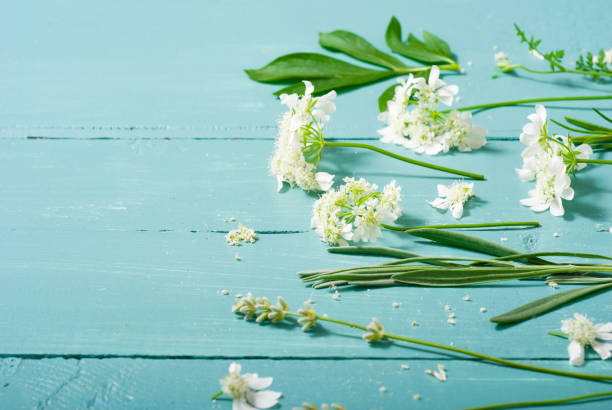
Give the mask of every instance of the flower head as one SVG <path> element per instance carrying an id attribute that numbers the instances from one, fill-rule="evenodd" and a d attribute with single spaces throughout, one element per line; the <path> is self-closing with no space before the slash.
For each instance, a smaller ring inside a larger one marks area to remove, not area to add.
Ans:
<path id="1" fill-rule="evenodd" d="M 316 324 L 318 318 L 316 312 L 312 306 L 308 302 L 304 302 L 304 308 L 300 308 L 297 313 L 301 316 L 298 320 L 298 323 L 302 324 L 302 332 L 307 330 Z"/>
<path id="2" fill-rule="evenodd" d="M 335 111 L 335 106 L 332 102 L 336 95 L 334 90 L 321 97 L 312 97 L 314 88 L 310 82 L 305 81 L 305 94 L 301 97 L 296 94 L 282 94 L 280 98 L 282 103 L 290 109 L 279 120 L 279 135 L 275 142 L 275 150 L 270 163 L 270 168 L 272 175 L 276 176 L 279 192 L 282 188 L 284 181 L 292 186 L 296 185 L 305 190 L 316 190 L 327 191 L 333 184 L 334 175 L 324 172 L 317 172 L 318 163 L 323 147 L 323 124 L 329 120 L 329 115 Z"/>
<path id="3" fill-rule="evenodd" d="M 235 246 L 241 245 L 242 242 L 254 243 L 258 239 L 253 229 L 247 228 L 241 224 L 239 224 L 239 228 L 229 231 L 226 235 L 226 240 L 230 245 Z"/>
<path id="4" fill-rule="evenodd" d="M 445 210 L 450 209 L 454 218 L 459 219 L 462 215 L 465 202 L 474 196 L 473 189 L 474 183 L 456 182 L 450 186 L 446 186 L 441 184 L 437 184 L 438 196 L 434 201 L 430 201 L 429 204 L 439 209 Z"/>
<path id="5" fill-rule="evenodd" d="M 401 214 L 399 203 L 401 199 L 401 187 L 397 186 L 395 181 L 391 181 L 381 192 L 377 191 L 377 185 L 368 183 L 364 178 L 357 180 L 348 177 L 344 179 L 345 184 L 341 186 L 336 190 L 330 190 L 314 203 L 311 225 L 324 242 L 334 245 L 347 245 L 348 240 L 356 241 L 373 242 L 378 238 L 382 237 L 381 224 L 395 221 Z"/>
<path id="6" fill-rule="evenodd" d="M 584 315 L 575 313 L 573 319 L 562 320 L 561 330 L 568 335 L 570 342 L 568 349 L 570 364 L 576 366 L 580 366 L 584 364 L 585 353 L 584 346 L 590 346 L 598 353 L 602 360 L 606 360 L 611 356 L 612 344 L 598 341 L 597 339 L 604 340 L 612 340 L 612 322 L 601 324 L 595 324 Z"/>
<path id="7" fill-rule="evenodd" d="M 249 292 L 246 297 L 244 297 L 234 303 L 232 307 L 232 312 L 244 315 L 244 320 L 248 320 L 252 318 L 255 314 L 258 308 L 257 300 L 253 297 L 252 293 Z"/>
<path id="8" fill-rule="evenodd" d="M 564 211 L 562 199 L 568 200 L 572 200 L 574 196 L 574 190 L 570 187 L 571 183 L 570 177 L 567 175 L 565 165 L 559 157 L 555 157 L 546 163 L 546 168 L 536 174 L 536 187 L 528 192 L 529 197 L 521 200 L 521 204 L 528 206 L 535 212 L 541 212 L 550 209 L 552 216 L 560 216 L 564 215 Z"/>
<path id="9" fill-rule="evenodd" d="M 272 384 L 274 378 L 270 377 L 261 378 L 255 373 L 247 373 L 241 376 L 241 365 L 233 361 L 229 367 L 229 372 L 227 376 L 220 380 L 221 390 L 232 397 L 233 401 L 233 410 L 267 409 L 276 405 L 282 393 L 270 390 L 264 390 Z"/>
<path id="10" fill-rule="evenodd" d="M 400 80 L 400 84 L 395 89 L 394 97 L 387 102 L 387 110 L 379 114 L 378 119 L 388 125 L 378 131 L 382 142 L 398 144 L 417 152 L 433 155 L 456 148 L 460 151 L 469 151 L 482 147 L 486 142 L 486 129 L 472 124 L 470 113 L 453 110 L 449 113 L 445 111 L 438 111 L 438 104 L 451 105 L 454 97 L 458 92 L 458 87 L 454 85 L 448 85 L 443 81 L 439 79 L 440 72 L 438 66 L 433 66 L 427 82 L 422 78 L 415 79 L 412 75 L 406 81 Z"/>
<path id="11" fill-rule="evenodd" d="M 367 326 L 368 332 L 362 335 L 363 339 L 370 343 L 376 341 L 381 340 L 384 336 L 385 330 L 382 324 L 376 318 L 372 318 L 372 320 Z"/>
<path id="12" fill-rule="evenodd" d="M 500 69 L 501 70 L 503 70 L 507 69 L 512 66 L 512 64 L 507 55 L 505 52 L 500 51 L 500 52 L 495 53 L 494 58 L 496 67 Z"/>

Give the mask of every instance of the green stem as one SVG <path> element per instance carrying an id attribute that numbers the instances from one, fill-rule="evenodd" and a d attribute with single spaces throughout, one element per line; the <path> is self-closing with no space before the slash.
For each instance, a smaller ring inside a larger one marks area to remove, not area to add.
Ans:
<path id="1" fill-rule="evenodd" d="M 568 69 L 564 68 L 558 71 L 544 71 L 531 69 L 522 65 L 513 65 L 511 68 L 503 70 L 503 72 L 511 71 L 515 69 L 522 69 L 528 72 L 536 74 L 568 74 L 566 73 L 574 74 L 598 76 L 603 76 L 612 77 L 612 73 L 595 71 L 573 70 Z"/>
<path id="2" fill-rule="evenodd" d="M 456 111 L 466 111 L 482 109 L 501 107 L 540 102 L 570 101 L 595 100 L 603 100 L 612 99 L 612 95 L 607 95 L 603 96 L 586 96 L 564 97 L 554 97 L 538 98 L 515 100 L 493 103 L 457 108 Z M 441 111 L 441 113 L 447 113 L 452 111 L 450 108 L 449 110 Z"/>
<path id="3" fill-rule="evenodd" d="M 220 391 L 216 393 L 216 394 L 211 397 L 211 400 L 215 400 L 223 394 L 223 392 L 221 389 Z"/>
<path id="4" fill-rule="evenodd" d="M 537 372 L 557 375 L 562 376 L 590 380 L 608 380 L 612 381 L 612 376 L 587 374 L 553 369 L 530 365 L 499 358 L 492 356 L 482 354 L 468 350 L 450 346 L 420 340 L 392 334 L 385 333 L 384 336 L 388 338 L 435 348 L 459 353 L 495 363 L 501 364 L 510 367 Z"/>
<path id="5" fill-rule="evenodd" d="M 388 333 L 384 333 L 383 337 L 386 338 L 448 351 L 478 358 L 490 362 L 504 365 L 509 367 L 536 372 L 581 379 L 600 381 L 612 381 L 612 376 L 581 373 L 559 370 L 547 368 L 525 364 L 474 352 L 469 350 L 441 344 L 421 340 Z M 317 316 L 317 321 L 323 321 L 330 322 L 366 331 L 369 331 L 366 327 L 353 323 L 321 316 Z M 295 312 L 288 312 L 287 315 L 297 317 L 303 317 Z"/>
<path id="6" fill-rule="evenodd" d="M 604 164 L 608 164 L 612 165 L 612 160 L 607 160 L 589 159 L 577 159 L 576 161 L 579 163 L 591 163 Z"/>
<path id="7" fill-rule="evenodd" d="M 386 224 L 380 225 L 386 229 L 396 231 L 406 231 L 426 228 L 439 229 L 459 229 L 478 228 L 501 227 L 522 226 L 537 227 L 541 226 L 539 222 L 501 222 L 499 223 L 488 223 L 466 224 L 452 224 L 434 225 L 424 226 L 404 227 L 394 226 Z"/>
<path id="8" fill-rule="evenodd" d="M 549 400 L 543 401 L 534 401 L 516 402 L 493 405 L 487 406 L 477 407 L 465 409 L 466 410 L 483 410 L 505 408 L 521 407 L 540 406 L 547 406 L 571 402 L 576 401 L 596 398 L 603 397 L 612 396 L 612 390 L 607 392 L 597 393 L 571 397 L 562 399 Z"/>
<path id="9" fill-rule="evenodd" d="M 467 172 L 423 162 L 399 155 L 394 153 L 371 145 L 359 143 L 339 142 L 332 142 L 326 141 L 323 143 L 325 146 L 336 147 L 361 148 L 371 150 L 399 160 L 405 162 L 424 167 L 444 172 L 468 177 L 473 179 L 482 180 L 486 179 L 483 175 Z"/>

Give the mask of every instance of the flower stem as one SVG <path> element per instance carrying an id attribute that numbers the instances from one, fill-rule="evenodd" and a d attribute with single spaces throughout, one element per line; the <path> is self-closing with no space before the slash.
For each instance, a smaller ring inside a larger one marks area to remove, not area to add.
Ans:
<path id="1" fill-rule="evenodd" d="M 541 226 L 539 222 L 502 222 L 498 223 L 489 223 L 467 224 L 456 224 L 434 225 L 424 226 L 404 227 L 394 226 L 386 224 L 382 224 L 381 226 L 387 229 L 395 231 L 406 231 L 426 228 L 441 229 L 457 229 L 478 228 L 501 227 L 523 226 L 532 227 L 537 227 Z"/>
<path id="2" fill-rule="evenodd" d="M 514 100 L 501 102 L 477 105 L 465 107 L 457 108 L 456 111 L 467 111 L 500 107 L 511 106 L 530 103 L 543 102 L 568 101 L 597 100 L 603 100 L 612 99 L 612 95 L 605 95 L 603 96 L 590 96 L 558 97 L 552 97 L 538 98 Z M 453 110 L 449 110 L 441 111 L 441 113 L 447 113 Z"/>
<path id="3" fill-rule="evenodd" d="M 460 348 L 402 336 L 388 333 L 384 333 L 383 337 L 385 338 L 397 340 L 409 343 L 421 345 L 474 357 L 490 362 L 504 365 L 510 367 L 537 372 L 581 379 L 600 381 L 612 381 L 612 376 L 581 373 L 565 371 L 530 365 L 483 354 Z M 350 322 L 317 315 L 317 321 L 323 321 L 330 322 L 366 331 L 368 330 L 366 327 Z M 302 317 L 299 313 L 288 312 L 287 316 Z"/>
<path id="4" fill-rule="evenodd" d="M 504 72 L 509 71 L 516 69 L 522 69 L 528 72 L 536 74 L 562 74 L 566 73 L 575 74 L 597 76 L 601 76 L 612 77 L 612 73 L 608 72 L 593 71 L 577 70 L 572 70 L 564 68 L 562 70 L 554 71 L 544 71 L 531 69 L 522 65 L 513 65 L 511 70 L 504 70 Z"/>
<path id="5" fill-rule="evenodd" d="M 483 410 L 494 409 L 507 408 L 539 406 L 548 406 L 552 405 L 565 403 L 582 400 L 597 398 L 603 397 L 612 396 L 612 390 L 607 392 L 597 393 L 570 397 L 562 399 L 549 400 L 543 401 L 532 401 L 516 402 L 493 405 L 487 406 L 477 407 L 465 409 L 466 410 Z"/>
<path id="6" fill-rule="evenodd" d="M 323 145 L 333 147 L 338 147 L 359 148 L 371 150 L 382 154 L 405 162 L 424 167 L 437 170 L 443 172 L 464 176 L 474 179 L 481 180 L 485 179 L 484 175 L 467 172 L 423 162 L 399 155 L 389 151 L 367 144 L 343 142 L 333 142 L 325 141 Z"/>
<path id="7" fill-rule="evenodd" d="M 579 163 L 591 163 L 604 164 L 608 164 L 612 165 L 612 160 L 607 160 L 589 159 L 577 159 L 576 161 Z"/>
<path id="8" fill-rule="evenodd" d="M 223 394 L 223 391 L 221 390 L 215 394 L 211 397 L 211 400 L 215 400 Z"/>

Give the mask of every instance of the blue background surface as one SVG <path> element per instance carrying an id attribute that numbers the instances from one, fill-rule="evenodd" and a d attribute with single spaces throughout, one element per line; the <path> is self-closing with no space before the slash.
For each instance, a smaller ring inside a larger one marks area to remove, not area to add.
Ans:
<path id="1" fill-rule="evenodd" d="M 312 297 L 318 312 L 365 324 L 375 315 L 393 332 L 559 369 L 569 369 L 565 341 L 546 335 L 576 311 L 609 322 L 612 310 L 609 294 L 599 295 L 514 327 L 498 330 L 487 318 L 555 291 L 539 283 L 516 282 L 465 289 L 398 288 L 342 291 L 339 300 L 303 285 L 294 272 L 322 267 L 372 263 L 372 259 L 328 254 L 308 225 L 314 196 L 295 189 L 279 194 L 267 168 L 281 106 L 271 93 L 279 87 L 252 82 L 241 70 L 261 67 L 279 55 L 297 51 L 321 52 L 316 33 L 342 29 L 357 32 L 385 52 L 384 31 L 392 14 L 399 18 L 405 33 L 426 29 L 447 40 L 467 73 L 445 76 L 445 81 L 460 85 L 461 106 L 521 98 L 611 94 L 612 86 L 569 75 L 543 76 L 504 76 L 493 81 L 493 46 L 507 52 L 512 60 L 545 69 L 545 65 L 532 58 L 514 35 L 513 21 L 543 40 L 543 49 L 564 48 L 570 62 L 585 51 L 611 48 L 609 2 L 529 1 L 499 2 L 471 1 L 394 2 L 314 1 L 302 4 L 266 1 L 81 1 L 12 2 L 0 14 L 0 369 L 0 408 L 231 408 L 229 400 L 209 401 L 231 361 L 240 361 L 246 371 L 276 378 L 272 388 L 284 392 L 280 408 L 290 408 L 304 401 L 341 403 L 349 408 L 457 408 L 509 401 L 547 399 L 609 390 L 610 386 L 512 370 L 407 346 L 373 347 L 362 341 L 359 332 L 327 325 L 309 334 L 292 327 L 261 326 L 243 321 L 229 312 L 236 293 L 284 297 L 294 309 Z M 544 226 L 536 230 L 478 232 L 480 236 L 523 250 L 573 250 L 611 254 L 612 194 L 610 168 L 590 166 L 572 183 L 577 193 L 563 218 L 533 213 L 518 203 L 531 187 L 517 179 L 513 168 L 521 165 L 518 135 L 532 107 L 514 107 L 476 113 L 473 121 L 488 128 L 489 145 L 475 153 L 456 153 L 430 158 L 440 164 L 487 174 L 487 181 L 475 183 L 477 199 L 467 207 L 462 222 L 539 220 Z M 382 186 L 395 178 L 403 189 L 404 224 L 454 223 L 452 217 L 425 204 L 436 196 L 436 183 L 451 183 L 455 178 L 351 149 L 328 149 L 320 168 L 341 176 L 363 177 Z M 340 95 L 328 129 L 331 138 L 377 140 L 377 97 L 394 79 Z M 258 243 L 233 249 L 224 242 L 224 234 L 240 222 L 258 231 Z M 387 232 L 380 244 L 440 255 L 449 251 Z M 559 120 L 566 114 L 596 121 L 587 102 L 551 104 L 548 115 Z M 584 372 L 610 374 L 610 364 L 590 355 Z M 444 362 L 450 379 L 443 384 L 423 372 Z M 451 304 L 458 324 L 448 325 L 445 304 Z M 605 408 L 609 401 L 574 407 Z M 595 104 L 608 112 L 612 107 L 608 101 Z"/>

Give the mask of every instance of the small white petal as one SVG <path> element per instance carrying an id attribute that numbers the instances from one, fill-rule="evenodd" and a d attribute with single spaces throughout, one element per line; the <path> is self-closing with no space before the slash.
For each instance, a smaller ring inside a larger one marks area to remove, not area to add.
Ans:
<path id="1" fill-rule="evenodd" d="M 585 355 L 584 346 L 579 343 L 575 341 L 571 341 L 568 347 L 569 361 L 571 365 L 576 366 L 583 366 L 584 362 Z"/>
<path id="2" fill-rule="evenodd" d="M 602 360 L 605 360 L 612 356 L 611 352 L 612 350 L 612 344 L 595 341 L 595 342 L 591 344 L 592 348 L 598 353 Z"/>
<path id="3" fill-rule="evenodd" d="M 455 205 L 450 207 L 450 208 L 452 212 L 452 216 L 456 219 L 462 218 L 461 217 L 463 213 L 463 203 L 458 203 Z"/>
<path id="4" fill-rule="evenodd" d="M 232 362 L 229 367 L 229 373 L 238 373 L 238 375 L 241 371 L 241 365 L 235 362 Z"/>
<path id="5" fill-rule="evenodd" d="M 282 394 L 283 393 L 270 390 L 254 392 L 249 391 L 247 394 L 247 399 L 251 404 L 257 408 L 264 409 L 272 407 L 276 405 Z"/>
<path id="6" fill-rule="evenodd" d="M 273 377 L 258 377 L 258 373 L 248 373 L 243 375 L 243 377 L 247 383 L 250 388 L 254 390 L 262 390 L 270 386 L 273 382 Z"/>
<path id="7" fill-rule="evenodd" d="M 246 401 L 240 400 L 233 400 L 232 410 L 257 410 L 257 409 L 248 404 Z"/>
<path id="8" fill-rule="evenodd" d="M 597 338 L 604 340 L 612 340 L 612 322 L 607 322 L 609 323 L 601 324 L 596 324 L 595 327 Z"/>
<path id="9" fill-rule="evenodd" d="M 564 209 L 563 207 L 561 198 L 557 197 L 555 197 L 552 201 L 550 205 L 550 211 L 553 216 L 563 216 L 564 214 Z"/>
<path id="10" fill-rule="evenodd" d="M 335 175 L 330 174 L 326 172 L 318 172 L 315 174 L 315 178 L 319 186 L 322 191 L 328 191 L 333 185 Z"/>

